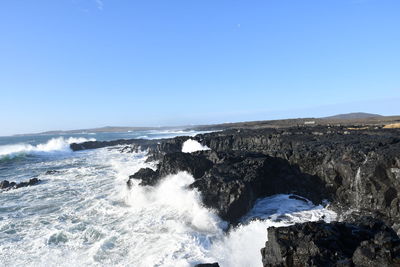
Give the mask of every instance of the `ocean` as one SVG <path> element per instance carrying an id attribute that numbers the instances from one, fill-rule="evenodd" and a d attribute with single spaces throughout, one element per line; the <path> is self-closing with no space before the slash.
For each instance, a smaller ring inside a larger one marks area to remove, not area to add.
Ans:
<path id="1" fill-rule="evenodd" d="M 128 190 L 126 183 L 129 176 L 144 167 L 156 168 L 156 162 L 146 162 L 146 152 L 132 153 L 122 153 L 115 147 L 73 152 L 69 148 L 70 143 L 92 140 L 107 140 L 141 138 L 155 139 L 186 135 L 193 136 L 200 132 L 190 131 L 139 131 L 119 133 L 86 133 L 67 135 L 38 135 L 7 137 L 0 137 L 0 180 L 20 182 L 36 177 L 42 181 L 38 185 L 0 192 L 0 266 L 136 266 L 140 267 L 163 266 L 192 266 L 199 263 L 216 262 L 225 267 L 262 266 L 260 250 L 267 240 L 267 228 L 271 226 L 286 226 L 297 222 L 314 221 L 324 218 L 328 222 L 335 219 L 336 214 L 328 209 L 291 198 L 287 195 L 277 195 L 258 200 L 253 209 L 241 219 L 241 224 L 228 230 L 227 223 L 220 219 L 215 212 L 203 206 L 200 192 L 187 188 L 195 179 L 185 172 L 165 177 L 156 187 L 143 187 L 135 184 Z"/>

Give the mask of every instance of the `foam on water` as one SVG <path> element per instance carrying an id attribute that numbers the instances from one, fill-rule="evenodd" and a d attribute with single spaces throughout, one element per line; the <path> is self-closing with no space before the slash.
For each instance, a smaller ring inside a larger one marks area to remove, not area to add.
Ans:
<path id="1" fill-rule="evenodd" d="M 80 143 L 88 141 L 94 141 L 97 139 L 91 138 L 92 139 L 82 138 L 83 137 L 77 138 L 72 137 L 66 138 L 61 137 L 57 138 L 52 138 L 47 142 L 42 144 L 34 145 L 24 143 L 18 144 L 4 145 L 0 146 L 0 158 L 7 156 L 10 157 L 20 154 L 38 153 L 49 152 L 56 152 L 56 151 L 60 152 L 71 151 L 69 145 L 73 143 Z"/>
<path id="2" fill-rule="evenodd" d="M 119 153 L 117 149 L 102 149 L 73 153 L 73 156 L 46 163 L 45 169 L 57 168 L 59 172 L 52 175 L 44 175 L 39 177 L 44 182 L 36 186 L 9 191 L 1 193 L 0 197 L 3 204 L 0 209 L 0 265 L 9 266 L 150 266 L 192 266 L 197 263 L 218 261 L 221 266 L 262 266 L 260 250 L 267 238 L 267 228 L 271 226 L 283 226 L 295 223 L 323 218 L 327 220 L 334 219 L 335 214 L 320 206 L 315 206 L 310 203 L 290 198 L 286 195 L 279 195 L 259 200 L 250 213 L 243 217 L 241 225 L 225 233 L 227 224 L 218 217 L 215 212 L 203 206 L 200 192 L 187 187 L 195 180 L 192 176 L 184 172 L 165 177 L 156 187 L 141 187 L 136 180 L 129 191 L 126 185 L 127 177 L 143 167 L 155 168 L 155 163 L 147 163 L 145 153 Z"/>
<path id="3" fill-rule="evenodd" d="M 328 222 L 337 218 L 335 213 L 321 206 L 315 206 L 310 202 L 306 202 L 294 199 L 291 199 L 289 195 L 277 195 L 265 198 L 258 200 L 253 208 L 247 215 L 242 218 L 242 224 L 232 230 L 224 237 L 213 244 L 211 252 L 215 259 L 219 262 L 221 266 L 262 266 L 262 262 L 260 250 L 264 246 L 267 239 L 267 233 L 266 229 L 272 226 L 279 227 L 309 221 L 317 221 L 322 219 Z"/>

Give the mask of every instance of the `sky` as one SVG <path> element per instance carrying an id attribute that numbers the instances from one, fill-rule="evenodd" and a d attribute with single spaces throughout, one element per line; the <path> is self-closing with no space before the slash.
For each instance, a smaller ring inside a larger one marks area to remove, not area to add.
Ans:
<path id="1" fill-rule="evenodd" d="M 386 115 L 400 115 L 400 1 L 396 0 L 210 0 L 27 0 L 2 0 L 0 7 L 0 135 L 56 130 L 62 130 L 110 126 L 154 126 L 198 124 L 305 117 L 318 117 L 350 112 L 368 112 Z"/>

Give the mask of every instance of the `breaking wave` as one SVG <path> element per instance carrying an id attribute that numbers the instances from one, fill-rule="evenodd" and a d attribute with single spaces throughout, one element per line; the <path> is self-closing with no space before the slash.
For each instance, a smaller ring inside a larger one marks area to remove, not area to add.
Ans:
<path id="1" fill-rule="evenodd" d="M 188 139 L 188 140 L 184 142 L 182 148 L 182 152 L 186 153 L 190 153 L 198 151 L 207 150 L 211 150 L 208 147 L 201 144 L 197 141 L 192 139 Z"/>
<path id="2" fill-rule="evenodd" d="M 218 217 L 216 212 L 203 206 L 200 192 L 189 188 L 189 185 L 195 180 L 192 176 L 184 172 L 165 177 L 156 187 L 144 187 L 138 186 L 136 181 L 128 195 L 127 203 L 131 206 L 132 217 L 138 218 L 131 228 L 131 234 L 135 236 L 142 236 L 142 232 L 149 233 L 155 237 L 136 238 L 133 247 L 141 249 L 132 251 L 129 262 L 136 266 L 172 266 L 187 267 L 206 262 L 218 262 L 223 267 L 262 266 L 262 262 L 260 250 L 267 240 L 267 229 L 272 226 L 279 227 L 307 221 L 317 221 L 323 219 L 328 222 L 336 219 L 336 214 L 322 206 L 314 206 L 311 201 L 294 199 L 287 195 L 276 195 L 258 200 L 252 210 L 243 218 L 238 226 L 233 228 L 227 233 L 225 231 L 227 224 Z"/>
<path id="3" fill-rule="evenodd" d="M 91 138 L 89 139 L 80 137 L 78 138 L 72 137 L 66 138 L 61 137 L 57 138 L 53 138 L 49 140 L 45 143 L 34 145 L 23 143 L 7 145 L 0 146 L 0 159 L 7 158 L 13 158 L 17 156 L 28 154 L 42 153 L 53 152 L 67 152 L 71 151 L 70 148 L 70 144 L 75 143 L 80 143 L 88 141 L 94 141 L 97 139 Z"/>
<path id="4" fill-rule="evenodd" d="M 15 190 L 0 194 L 4 206 L 0 211 L 0 266 L 82 266 L 191 267 L 198 263 L 217 262 L 223 267 L 262 266 L 260 250 L 267 239 L 267 228 L 273 226 L 283 226 L 295 223 L 321 219 L 330 220 L 335 217 L 334 213 L 321 206 L 315 206 L 311 202 L 293 199 L 288 195 L 277 195 L 259 200 L 248 214 L 242 218 L 242 223 L 226 232 L 227 224 L 219 218 L 216 212 L 204 206 L 201 193 L 189 186 L 195 181 L 192 176 L 184 172 L 166 176 L 155 187 L 140 186 L 138 180 L 134 180 L 129 191 L 126 185 L 127 176 L 145 167 L 154 168 L 156 162 L 147 162 L 145 152 L 128 154 L 104 148 L 82 152 L 84 157 L 78 157 L 73 153 L 45 164 L 41 162 L 35 165 L 43 172 L 50 169 L 61 169 L 62 175 L 57 174 L 45 175 L 48 182 L 34 187 Z M 69 143 L 88 140 L 58 139 L 33 147 L 41 153 L 52 151 L 67 151 Z M 65 145 L 54 145 L 61 142 Z"/>

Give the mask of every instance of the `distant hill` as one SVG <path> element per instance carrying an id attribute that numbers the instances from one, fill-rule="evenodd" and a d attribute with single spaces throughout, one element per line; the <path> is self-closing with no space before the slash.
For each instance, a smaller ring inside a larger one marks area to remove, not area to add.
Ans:
<path id="1" fill-rule="evenodd" d="M 17 134 L 13 136 L 15 136 L 40 135 L 48 135 L 69 134 L 75 134 L 96 133 L 100 133 L 119 132 L 138 131 L 159 130 L 164 130 L 175 129 L 178 127 L 131 127 L 109 126 L 105 126 L 107 127 L 95 128 L 86 129 L 70 130 L 59 130 L 49 131 L 37 133 L 21 134 Z"/>
<path id="2" fill-rule="evenodd" d="M 111 126 L 107 126 L 105 127 L 97 128 L 85 129 L 71 130 L 61 131 L 63 130 L 50 131 L 39 133 L 42 134 L 67 134 L 86 133 L 92 133 L 113 132 L 120 132 L 133 131 L 148 130 L 152 130 L 159 129 L 159 127 L 129 127 Z"/>
<path id="3" fill-rule="evenodd" d="M 66 134 L 89 133 L 123 132 L 134 131 L 161 130 L 188 130 L 205 131 L 244 128 L 277 128 L 299 126 L 311 126 L 309 127 L 320 125 L 372 125 L 382 127 L 389 124 L 400 123 L 400 116 L 384 116 L 376 114 L 358 112 L 358 113 L 341 114 L 322 118 L 298 118 L 275 120 L 249 121 L 217 124 L 203 125 L 170 126 L 158 127 L 131 127 L 109 126 L 98 128 L 61 131 L 49 131 L 40 133 L 28 134 L 18 134 L 14 136 L 19 136 L 43 134 Z"/>
<path id="4" fill-rule="evenodd" d="M 332 116 L 321 118 L 324 119 L 361 119 L 377 117 L 382 117 L 382 115 L 369 113 L 358 112 L 356 113 L 352 113 L 340 114 Z"/>

